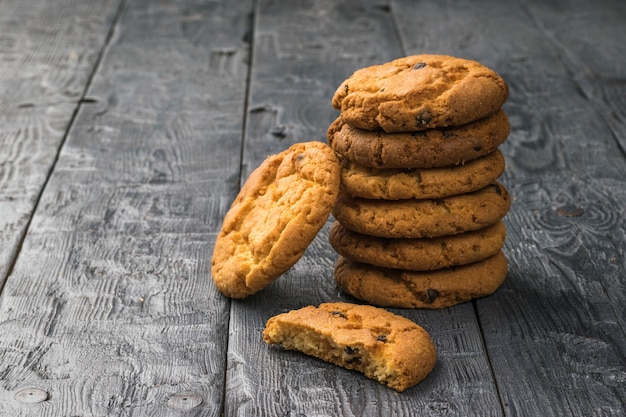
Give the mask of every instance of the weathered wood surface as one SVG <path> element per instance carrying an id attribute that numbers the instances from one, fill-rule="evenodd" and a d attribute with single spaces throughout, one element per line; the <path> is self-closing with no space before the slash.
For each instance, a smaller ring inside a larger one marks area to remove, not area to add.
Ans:
<path id="1" fill-rule="evenodd" d="M 0 29 L 0 72 L 0 283 L 10 270 L 0 297 L 0 416 L 96 416 L 253 415 L 402 416 L 425 415 L 484 416 L 620 416 L 626 414 L 626 113 L 626 6 L 617 0 L 411 2 L 407 1 L 164 1 L 82 2 L 33 0 L 28 2 L 0 2 Z M 513 130 L 502 148 L 508 164 L 502 180 L 515 200 L 506 221 L 510 274 L 504 286 L 493 296 L 444 310 L 393 310 L 422 324 L 433 336 L 440 359 L 427 381 L 400 395 L 359 375 L 293 352 L 270 348 L 262 342 L 261 332 L 268 317 L 289 309 L 332 300 L 352 300 L 333 286 L 332 269 L 335 258 L 325 227 L 296 266 L 262 292 L 245 300 L 228 300 L 217 292 L 210 282 L 210 251 L 225 212 L 246 177 L 267 156 L 300 141 L 325 140 L 326 129 L 338 114 L 329 103 L 335 89 L 353 70 L 411 53 L 449 53 L 479 60 L 504 75 L 512 92 L 505 106 Z M 20 50 L 31 41 L 35 47 L 26 54 Z M 30 25 L 16 23 L 25 16 Z"/>
<path id="2" fill-rule="evenodd" d="M 440 415 L 444 410 L 455 415 L 471 415 L 474 410 L 482 410 L 485 415 L 496 416 L 500 411 L 500 405 L 475 315 L 470 303 L 443 311 L 395 310 L 423 325 L 434 337 L 440 362 L 433 375 L 407 395 L 398 395 L 378 383 L 317 360 L 264 347 L 259 335 L 266 320 L 277 313 L 307 305 L 339 300 L 356 301 L 337 291 L 332 273 L 336 255 L 328 244 L 327 229 L 323 229 L 304 257 L 293 269 L 258 296 L 244 301 L 233 301 L 230 320 L 229 361 L 226 389 L 226 415 L 240 416 L 263 415 L 376 415 L 387 416 Z M 255 34 L 254 63 L 251 74 L 248 115 L 244 152 L 244 166 L 256 167 L 267 154 L 282 150 L 294 142 L 325 139 L 327 127 L 339 114 L 330 104 L 330 98 L 341 82 L 356 69 L 405 55 L 396 36 L 391 9 L 375 1 L 332 1 L 320 6 L 319 2 L 282 2 L 260 1 L 255 16 Z"/>
<path id="3" fill-rule="evenodd" d="M 61 0 L 52 2 L 36 1 L 6 0 L 0 6 L 0 288 L 3 283 L 15 257 L 33 211 L 80 100 L 84 97 L 85 88 L 103 48 L 119 5 L 119 0 L 109 0 L 87 4 L 81 1 Z"/>
<path id="4" fill-rule="evenodd" d="M 612 58 L 594 59 L 581 44 L 594 19 L 609 16 L 624 22 L 626 16 L 616 2 L 605 4 L 605 9 L 595 13 L 581 5 L 532 3 L 522 5 L 516 10 L 495 1 L 484 1 L 480 6 L 449 14 L 446 26 L 438 28 L 467 41 L 462 45 L 454 43 L 451 36 L 437 38 L 437 48 L 459 55 L 480 56 L 486 45 L 499 53 L 480 59 L 500 71 L 511 87 L 511 98 L 506 108 L 512 122 L 512 135 L 504 148 L 509 164 L 502 181 L 509 187 L 515 203 L 507 219 L 508 230 L 507 251 L 511 260 L 509 279 L 497 295 L 477 302 L 479 317 L 505 411 L 514 415 L 621 415 L 624 411 L 624 354 L 626 347 L 624 336 L 624 276 L 617 266 L 624 264 L 625 204 L 624 157 L 604 118 L 607 106 L 599 107 L 597 99 L 588 100 L 591 80 L 626 75 L 625 61 Z M 614 53 L 626 53 L 623 38 L 614 36 L 625 28 L 609 24 L 609 30 L 597 30 L 595 41 Z M 480 24 L 485 35 L 496 34 L 488 43 L 473 30 Z M 420 13 L 424 26 L 430 29 L 435 16 Z M 410 8 L 398 14 L 413 24 Z M 411 25 L 402 25 L 401 33 L 410 33 Z M 612 67 L 613 73 L 606 74 L 600 69 Z M 583 62 L 597 68 L 580 68 Z M 488 20 L 481 12 L 489 9 Z M 576 36 L 571 36 L 572 21 L 574 27 Z"/>
<path id="5" fill-rule="evenodd" d="M 218 3 L 151 1 L 128 2 L 76 117 L 43 194 L 12 273 L 3 290 L 0 311 L 0 416 L 151 416 L 180 415 L 190 409 L 196 415 L 221 415 L 229 302 L 218 294 L 210 282 L 210 254 L 213 238 L 237 187 L 243 126 L 249 41 L 246 37 L 252 3 L 248 1 Z"/>
<path id="6" fill-rule="evenodd" d="M 476 302 L 480 323 L 506 415 L 577 416 L 603 415 L 617 416 L 626 413 L 625 311 L 626 162 L 620 148 L 624 143 L 624 87 L 626 80 L 626 12 L 620 2 L 522 2 L 518 5 L 490 0 L 485 0 L 449 9 L 444 22 L 437 18 L 438 10 L 417 10 L 409 3 L 398 5 L 399 29 L 410 54 L 427 48 L 475 58 L 497 70 L 508 81 L 512 95 L 505 107 L 512 123 L 512 134 L 502 148 L 509 164 L 502 179 L 515 201 L 506 220 L 508 231 L 506 250 L 511 262 L 508 281 L 495 295 Z M 426 40 L 413 37 L 416 22 L 427 33 L 437 33 Z"/>

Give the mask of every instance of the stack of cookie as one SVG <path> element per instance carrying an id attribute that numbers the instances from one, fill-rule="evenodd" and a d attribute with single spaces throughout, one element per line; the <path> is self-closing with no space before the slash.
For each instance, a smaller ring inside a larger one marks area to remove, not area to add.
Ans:
<path id="1" fill-rule="evenodd" d="M 333 209 L 335 220 L 329 235 L 331 245 L 340 255 L 335 266 L 335 278 L 339 287 L 352 296 L 377 306 L 409 308 L 442 308 L 491 294 L 501 285 L 507 275 L 507 262 L 502 252 L 506 232 L 502 219 L 510 208 L 510 198 L 505 188 L 497 180 L 504 171 L 504 158 L 498 147 L 509 135 L 509 122 L 502 107 L 508 96 L 508 88 L 504 80 L 492 70 L 475 61 L 440 55 L 416 55 L 357 71 L 336 90 L 332 103 L 342 113 L 328 130 L 328 141 L 341 162 L 341 193 Z"/>

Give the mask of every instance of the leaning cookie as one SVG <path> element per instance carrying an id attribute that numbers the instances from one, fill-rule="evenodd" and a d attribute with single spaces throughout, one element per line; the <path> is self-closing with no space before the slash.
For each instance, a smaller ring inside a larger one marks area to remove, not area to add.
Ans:
<path id="1" fill-rule="evenodd" d="M 476 191 L 496 181 L 504 171 L 505 165 L 505 160 L 499 149 L 490 154 L 461 165 L 437 168 L 419 169 L 379 169 L 360 166 L 345 159 L 341 160 L 341 178 L 342 190 L 346 193 L 358 198 L 391 200 L 406 199 L 426 199 L 441 198 Z"/>
<path id="2" fill-rule="evenodd" d="M 337 154 L 361 166 L 384 169 L 391 168 L 430 168 L 462 164 L 493 152 L 506 140 L 510 133 L 510 123 L 504 110 L 498 110 L 494 114 L 462 126 L 438 129 L 430 129 L 417 132 L 403 133 L 387 133 L 379 131 L 369 131 L 353 127 L 346 123 L 341 116 L 332 123 L 327 131 L 327 140 Z"/>
<path id="3" fill-rule="evenodd" d="M 390 238 L 421 238 L 443 236 L 477 230 L 495 224 L 503 218 L 510 208 L 511 202 L 510 197 L 505 187 L 497 182 L 478 191 L 437 199 L 413 200 L 377 200 L 356 198 L 344 193 L 340 195 L 333 209 L 333 216 L 347 229 L 367 235 Z"/>
<path id="4" fill-rule="evenodd" d="M 410 320 L 377 307 L 338 302 L 321 304 L 319 307 L 309 306 L 272 317 L 268 321 L 262 336 L 266 343 L 280 345 L 285 349 L 299 351 L 339 366 L 361 372 L 367 377 L 386 385 L 400 393 L 422 381 L 434 368 L 436 361 L 436 350 L 430 337 L 424 329 Z"/>
<path id="5" fill-rule="evenodd" d="M 342 117 L 349 125 L 369 130 L 383 130 L 387 132 L 406 132 L 441 127 L 462 125 L 481 118 L 493 113 L 501 107 L 508 97 L 508 86 L 496 72 L 476 61 L 443 55 L 416 55 L 402 58 L 380 65 L 363 68 L 355 72 L 338 87 L 332 99 L 332 106 L 341 111 Z"/>
<path id="6" fill-rule="evenodd" d="M 235 298 L 242 298 L 261 290 L 290 268 L 299 259 L 326 221 L 337 198 L 340 180 L 339 164 L 334 152 L 323 142 L 296 143 L 285 151 L 267 158 L 249 177 L 224 218 L 222 227 L 216 239 L 212 260 L 212 277 L 217 287 L 224 295 Z"/>
<path id="7" fill-rule="evenodd" d="M 507 261 L 503 253 L 499 253 L 482 261 L 462 266 L 432 271 L 410 271 L 377 267 L 367 264 L 350 261 L 340 256 L 335 265 L 335 279 L 339 288 L 356 298 L 380 307 L 417 308 L 437 309 L 448 307 L 493 294 L 502 284 L 506 278 L 508 267 Z"/>
<path id="8" fill-rule="evenodd" d="M 386 268 L 411 270 L 416 271 L 427 271 L 477 262 L 492 256 L 500 251 L 506 238 L 506 229 L 504 223 L 500 221 L 494 225 L 475 231 L 435 238 L 409 239 L 398 238 L 394 239 L 374 237 L 350 231 L 337 222 L 332 225 L 329 234 L 329 240 L 335 251 L 344 257 L 353 261 L 361 262 Z"/>

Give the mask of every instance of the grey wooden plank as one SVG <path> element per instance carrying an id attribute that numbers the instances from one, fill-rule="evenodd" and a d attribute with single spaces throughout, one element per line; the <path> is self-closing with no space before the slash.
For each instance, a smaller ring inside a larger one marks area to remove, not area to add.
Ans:
<path id="1" fill-rule="evenodd" d="M 547 178 L 542 181 L 515 185 L 514 190 L 519 207 L 509 215 L 509 235 L 505 249 L 511 258 L 510 277 L 507 283 L 495 297 L 478 303 L 481 322 L 501 393 L 510 415 L 535 415 L 539 411 L 546 416 L 625 415 L 626 391 L 623 382 L 626 375 L 626 338 L 624 334 L 624 256 L 626 228 L 623 204 L 626 198 L 624 181 L 610 183 L 589 178 L 575 178 L 565 185 L 561 178 Z M 611 185 L 618 193 L 611 193 Z"/>
<path id="2" fill-rule="evenodd" d="M 493 378 L 490 372 L 477 321 L 471 303 L 440 311 L 391 309 L 423 325 L 432 335 L 439 353 L 439 363 L 428 379 L 409 391 L 399 394 L 360 375 L 293 352 L 287 352 L 265 346 L 261 334 L 267 318 L 284 311 L 329 301 L 356 301 L 337 290 L 333 277 L 333 265 L 337 256 L 328 244 L 328 223 L 301 259 L 293 268 L 264 290 L 244 300 L 233 300 L 230 325 L 225 416 L 300 415 L 351 416 L 475 415 L 497 416 L 501 410 Z M 244 179 L 267 155 L 285 149 L 292 143 L 313 140 L 325 141 L 326 128 L 339 115 L 330 104 L 332 95 L 341 82 L 358 68 L 391 60 L 404 54 L 395 34 L 395 29 L 388 5 L 373 1 L 276 2 L 260 0 L 255 17 L 254 47 L 244 154 Z"/>
<path id="3" fill-rule="evenodd" d="M 622 151 L 626 156 L 626 69 L 623 57 L 626 53 L 626 3 L 618 0 L 604 0 L 596 2 L 589 2 L 582 0 L 569 0 L 546 3 L 539 1 L 526 1 L 522 3 L 527 12 L 540 29 L 559 50 L 559 56 L 567 73 L 576 83 L 580 92 L 593 106 L 593 111 L 599 115 L 610 128 Z"/>
<path id="4" fill-rule="evenodd" d="M 248 60 L 251 1 L 212 2 L 203 0 L 180 2 L 138 0 L 129 2 L 73 125 L 35 213 L 12 275 L 8 278 L 0 302 L 0 415 L 23 416 L 172 416 L 176 415 L 217 416 L 222 414 L 229 302 L 220 297 L 210 281 L 210 252 L 220 221 L 238 186 Z"/>
<path id="5" fill-rule="evenodd" d="M 0 289 L 12 264 L 36 203 L 69 125 L 104 45 L 120 0 L 110 0 L 88 4 L 84 2 L 67 0 L 41 1 L 27 1 L 7 0 L 0 3 Z"/>
<path id="6" fill-rule="evenodd" d="M 502 148 L 508 165 L 502 180 L 512 194 L 513 205 L 505 221 L 509 230 L 505 249 L 510 261 L 509 278 L 496 294 L 476 302 L 481 325 L 506 415 L 545 416 L 623 415 L 626 393 L 624 388 L 626 340 L 624 336 L 626 262 L 625 183 L 626 162 L 618 144 L 623 143 L 622 102 L 618 91 L 600 97 L 598 92 L 608 93 L 615 80 L 623 79 L 624 55 L 613 53 L 624 48 L 620 40 L 611 38 L 624 28 L 623 6 L 611 1 L 588 3 L 575 1 L 518 3 L 490 1 L 457 2 L 442 9 L 433 5 L 416 10 L 410 2 L 395 1 L 393 7 L 405 45 L 410 53 L 434 51 L 477 59 L 500 72 L 508 82 L 512 93 L 505 107 L 510 118 L 513 132 Z M 413 36 L 416 24 L 431 35 L 425 38 Z"/>

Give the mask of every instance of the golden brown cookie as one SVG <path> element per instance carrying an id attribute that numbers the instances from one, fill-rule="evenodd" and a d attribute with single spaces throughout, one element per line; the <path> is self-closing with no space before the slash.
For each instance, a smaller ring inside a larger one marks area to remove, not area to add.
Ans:
<path id="1" fill-rule="evenodd" d="M 462 164 L 493 152 L 506 140 L 510 133 L 510 124 L 506 113 L 501 109 L 493 114 L 462 126 L 407 133 L 387 133 L 379 131 L 369 131 L 353 127 L 344 122 L 341 117 L 335 120 L 330 126 L 327 132 L 327 140 L 337 154 L 361 166 L 376 168 L 430 168 Z"/>
<path id="2" fill-rule="evenodd" d="M 377 200 L 356 198 L 346 194 L 340 195 L 333 209 L 333 216 L 345 227 L 356 232 L 373 236 L 391 238 L 420 238 L 444 236 L 476 230 L 495 224 L 505 216 L 511 205 L 510 197 L 505 187 L 498 182 L 474 192 L 437 199 L 415 200 Z"/>
<path id="3" fill-rule="evenodd" d="M 494 225 L 475 231 L 453 235 L 434 238 L 411 239 L 403 238 L 379 238 L 350 231 L 337 222 L 332 225 L 329 234 L 329 239 L 332 246 L 340 255 L 353 261 L 361 262 L 386 268 L 420 271 L 433 270 L 472 263 L 485 259 L 498 253 L 503 246 L 506 235 L 506 230 L 504 222 L 500 221 Z"/>
<path id="4" fill-rule="evenodd" d="M 490 154 L 461 165 L 437 168 L 419 169 L 379 169 L 360 166 L 345 159 L 341 160 L 341 182 L 343 192 L 359 198 L 395 200 L 402 199 L 426 199 L 439 198 L 476 191 L 496 181 L 504 171 L 505 165 L 505 159 L 500 151 L 496 150 Z"/>
<path id="5" fill-rule="evenodd" d="M 423 380 L 436 365 L 436 353 L 434 345 L 428 333 L 421 327 L 409 319 L 372 306 L 338 302 L 321 304 L 318 308 L 309 306 L 272 317 L 268 321 L 262 336 L 267 344 L 279 344 L 285 349 L 299 351 L 339 366 L 361 372 L 367 377 L 386 385 L 400 393 Z"/>
<path id="6" fill-rule="evenodd" d="M 221 230 L 216 239 L 212 260 L 212 277 L 217 287 L 224 295 L 235 298 L 243 298 L 262 289 L 286 271 L 299 259 L 326 221 L 337 198 L 340 180 L 339 164 L 334 152 L 323 142 L 296 143 L 285 151 L 267 158 L 258 168 L 253 171 L 239 193 L 225 217 Z"/>
<path id="7" fill-rule="evenodd" d="M 385 307 L 438 309 L 448 307 L 492 294 L 499 288 L 506 278 L 508 267 L 507 261 L 503 253 L 499 253 L 482 261 L 457 267 L 424 272 L 382 268 L 362 263 L 350 261 L 340 256 L 335 265 L 335 279 L 339 288 L 356 298 L 377 306 Z"/>
<path id="8" fill-rule="evenodd" d="M 405 132 L 450 126 L 462 125 L 494 113 L 503 105 L 508 96 L 508 87 L 504 80 L 494 71 L 476 61 L 443 55 L 415 55 L 401 58 L 379 65 L 363 68 L 355 72 L 338 87 L 332 99 L 333 107 L 341 111 L 342 117 L 349 125 L 369 130 L 383 130 L 387 132 Z"/>

